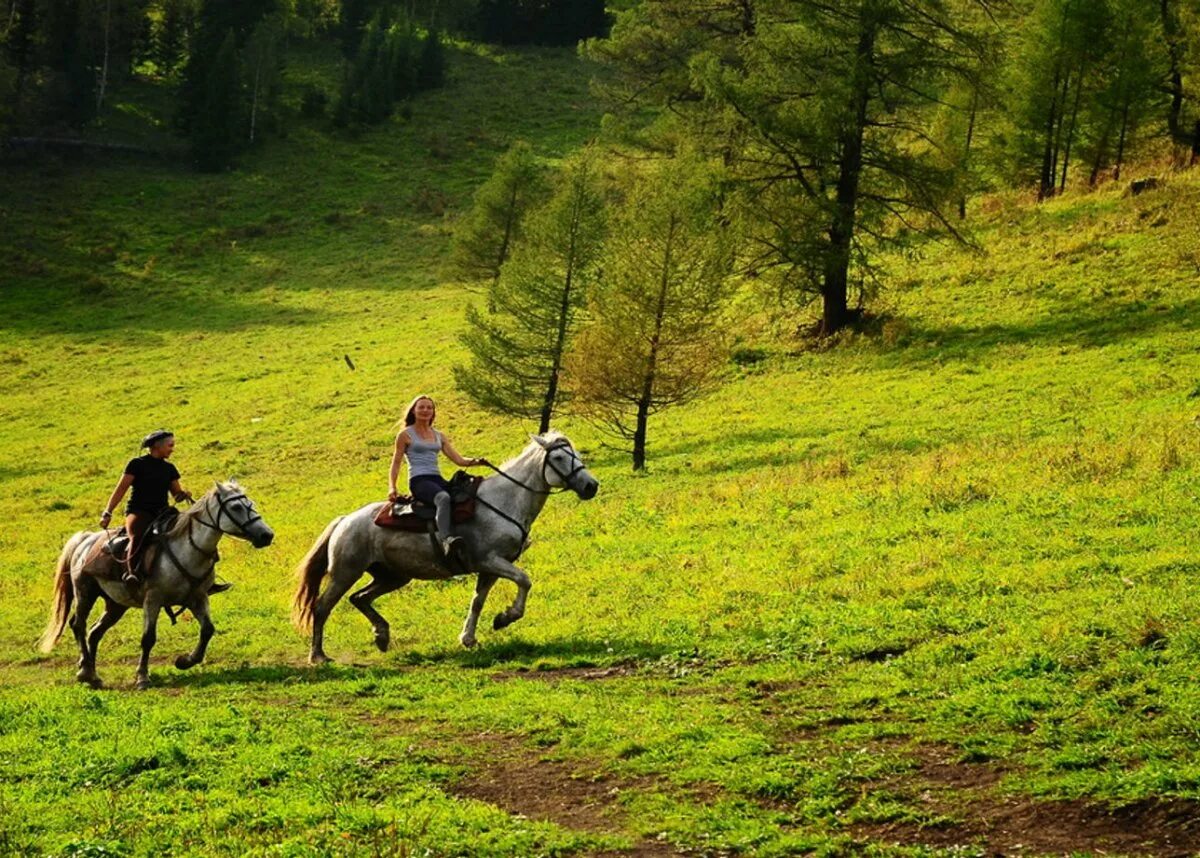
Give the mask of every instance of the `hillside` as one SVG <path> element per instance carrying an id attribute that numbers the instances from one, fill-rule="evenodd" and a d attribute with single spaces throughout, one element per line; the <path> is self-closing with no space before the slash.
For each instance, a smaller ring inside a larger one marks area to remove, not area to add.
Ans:
<path id="1" fill-rule="evenodd" d="M 0 198 L 0 320 L 0 513 L 8 525 L 0 539 L 0 852 L 33 855 L 370 855 L 934 853 L 1187 854 L 1200 847 L 1196 677 L 1200 671 L 1195 545 L 1200 397 L 1200 172 L 1165 175 L 1162 187 L 1132 198 L 1116 185 L 1035 206 L 1014 194 L 975 203 L 976 250 L 936 246 L 890 263 L 878 329 L 819 349 L 748 323 L 745 339 L 764 359 L 732 365 L 718 393 L 651 425 L 649 472 L 639 474 L 586 423 L 563 423 L 602 485 L 594 502 L 553 497 L 522 563 L 535 580 L 527 618 L 467 653 L 455 641 L 472 583 L 414 584 L 378 603 L 392 625 L 392 651 L 375 652 L 365 620 L 344 603 L 331 619 L 326 643 L 338 666 L 305 667 L 306 644 L 287 623 L 293 567 L 330 518 L 384 495 L 393 421 L 416 391 L 434 394 L 460 451 L 500 461 L 523 447 L 527 427 L 474 410 L 450 384 L 464 307 L 475 297 L 441 273 L 450 222 L 510 139 L 523 136 L 552 161 L 598 133 L 600 112 L 571 53 L 461 50 L 452 55 L 452 85 L 414 102 L 412 116 L 349 140 L 302 121 L 232 173 L 204 178 L 169 163 L 43 161 L 8 169 Z M 204 666 L 183 674 L 170 661 L 194 640 L 196 623 L 160 624 L 153 691 L 130 691 L 141 623 L 132 615 L 106 637 L 99 666 L 112 691 L 76 688 L 70 639 L 45 658 L 32 649 L 49 605 L 53 561 L 64 538 L 93 521 L 141 434 L 164 423 L 180 436 L 176 460 L 191 488 L 237 476 L 279 534 L 271 548 L 223 547 L 222 571 L 237 587 L 213 605 L 218 631 Z M 488 610 L 506 605 L 512 588 L 499 585 Z"/>

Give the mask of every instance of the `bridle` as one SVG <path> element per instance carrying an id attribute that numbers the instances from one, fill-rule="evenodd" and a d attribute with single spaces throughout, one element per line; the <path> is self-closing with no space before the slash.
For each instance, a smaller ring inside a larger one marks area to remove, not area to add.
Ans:
<path id="1" fill-rule="evenodd" d="M 542 479 L 550 487 L 549 481 L 546 477 L 547 468 L 553 471 L 562 481 L 562 485 L 544 490 L 531 487 L 486 460 L 481 461 L 484 465 L 519 487 L 533 494 L 547 496 L 565 491 L 571 488 L 570 481 L 576 474 L 585 469 L 582 460 L 566 439 L 560 439 L 545 446 L 542 470 Z M 518 528 L 521 534 L 521 542 L 517 557 L 528 542 L 528 527 L 510 515 L 477 495 L 476 502 L 491 510 Z M 563 473 L 551 460 L 551 453 L 561 449 L 567 449 L 576 465 L 567 473 Z"/>
<path id="2" fill-rule="evenodd" d="M 204 521 L 200 516 L 206 510 L 202 510 L 193 519 L 189 519 L 189 541 L 191 538 L 191 524 L 193 520 L 199 524 L 229 535 L 251 538 L 247 528 L 262 519 L 245 493 L 240 493 L 227 498 L 222 496 L 218 490 L 216 497 L 218 504 L 218 512 L 214 522 Z M 243 522 L 238 522 L 232 513 L 225 506 L 237 500 L 247 500 L 247 507 L 253 514 Z M 234 525 L 238 528 L 237 532 L 225 529 L 221 527 L 222 516 L 227 516 Z M 193 548 L 196 547 L 193 541 Z"/>
<path id="3" fill-rule="evenodd" d="M 213 566 L 218 553 L 216 548 L 206 551 L 198 546 L 193 536 L 193 525 L 198 524 L 228 535 L 250 538 L 248 527 L 258 521 L 262 520 L 244 492 L 228 497 L 223 497 L 218 489 L 215 496 L 218 504 L 218 513 L 213 521 L 204 520 L 201 516 L 207 511 L 207 505 L 194 515 L 188 515 L 187 540 L 193 550 L 207 561 L 205 571 L 198 576 L 193 574 L 183 565 L 170 546 L 169 540 L 163 537 L 160 544 L 164 553 L 180 573 L 191 582 L 188 598 L 203 584 Z M 238 521 L 225 506 L 237 500 L 245 500 L 252 515 L 243 522 Z M 165 610 L 173 625 L 178 615 L 186 608 L 182 607 L 174 613 L 168 606 Z M 222 516 L 228 517 L 230 521 L 238 530 L 227 530 L 221 526 Z"/>
<path id="4" fill-rule="evenodd" d="M 566 439 L 560 439 L 544 447 L 545 455 L 543 459 L 542 474 L 543 481 L 549 486 L 549 481 L 546 477 L 547 467 L 551 470 L 562 480 L 563 484 L 557 487 L 552 487 L 546 490 L 536 489 L 527 485 L 488 461 L 483 459 L 482 464 L 516 485 L 534 494 L 547 495 L 563 492 L 571 488 L 570 481 L 578 472 L 586 468 L 581 459 Z M 564 474 L 551 460 L 551 453 L 561 449 L 567 450 L 576 466 Z"/>

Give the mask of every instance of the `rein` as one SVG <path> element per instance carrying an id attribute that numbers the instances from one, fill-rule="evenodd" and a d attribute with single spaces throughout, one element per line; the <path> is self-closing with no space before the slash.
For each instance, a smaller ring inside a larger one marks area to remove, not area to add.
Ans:
<path id="1" fill-rule="evenodd" d="M 544 448 L 542 477 L 549 487 L 549 482 L 546 478 L 546 471 L 548 467 L 563 481 L 557 492 L 552 488 L 544 490 L 531 487 L 501 469 L 485 459 L 481 463 L 517 486 L 533 494 L 546 496 L 567 491 L 570 487 L 570 480 L 580 471 L 585 469 L 582 461 L 566 441 L 559 440 Z M 518 551 L 518 558 L 529 538 L 529 530 L 527 526 L 502 510 L 476 495 L 476 502 L 491 510 L 518 528 L 522 538 L 521 547 Z M 551 462 L 550 454 L 559 449 L 566 449 L 570 451 L 573 459 L 578 464 L 566 475 Z"/>
<path id="2" fill-rule="evenodd" d="M 218 552 L 215 548 L 211 551 L 205 551 L 196 544 L 193 534 L 193 524 L 199 524 L 224 534 L 239 535 L 235 532 L 226 530 L 220 526 L 222 515 L 229 517 L 231 522 L 239 529 L 241 535 L 248 537 L 247 527 L 262 518 L 256 513 L 241 524 L 225 508 L 226 503 L 241 499 L 249 500 L 244 493 L 225 498 L 218 492 L 216 496 L 219 508 L 215 521 L 211 522 L 201 519 L 204 509 L 187 519 L 187 540 L 196 553 L 210 560 L 205 571 L 198 576 L 193 574 L 184 566 L 170 547 L 169 539 L 165 533 L 160 543 L 164 553 L 180 573 L 192 583 L 183 604 L 189 601 L 194 593 L 207 578 L 214 565 Z M 181 606 L 178 611 L 172 611 L 170 607 L 163 608 L 174 625 L 177 618 L 186 608 Z"/>

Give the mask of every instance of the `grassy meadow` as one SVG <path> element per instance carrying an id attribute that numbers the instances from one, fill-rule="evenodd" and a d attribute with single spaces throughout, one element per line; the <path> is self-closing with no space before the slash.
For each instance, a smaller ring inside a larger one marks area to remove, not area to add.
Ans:
<path id="1" fill-rule="evenodd" d="M 744 322 L 743 348 L 716 394 L 652 422 L 645 474 L 582 421 L 562 421 L 602 486 L 594 502 L 552 497 L 521 563 L 535 581 L 525 619 L 465 652 L 456 641 L 473 582 L 416 583 L 376 603 L 392 625 L 392 651 L 376 652 L 366 620 L 344 601 L 327 626 L 328 668 L 306 667 L 307 643 L 288 623 L 294 566 L 331 517 L 384 496 L 394 422 L 415 392 L 431 393 L 460 452 L 499 461 L 521 449 L 529 427 L 480 413 L 452 388 L 464 308 L 478 297 L 443 273 L 451 221 L 511 139 L 525 137 L 551 163 L 599 133 L 601 110 L 588 93 L 588 69 L 569 52 L 456 48 L 450 86 L 415 100 L 410 116 L 352 137 L 303 119 L 228 175 L 201 176 L 172 161 L 36 159 L 0 173 L 0 567 L 0 854 L 28 856 L 256 855 L 277 856 L 1193 854 L 1200 846 L 1200 562 L 1194 553 L 1200 468 L 1200 172 L 1165 174 L 1163 187 L 1129 198 L 1123 183 L 1034 206 L 1016 193 L 973 202 L 977 250 L 937 246 L 889 262 L 877 329 L 819 348 L 758 318 Z M 64 538 L 94 522 L 140 436 L 161 424 L 175 430 L 185 488 L 238 477 L 278 535 L 270 549 L 225 543 L 220 571 L 237 586 L 213 602 L 218 631 L 205 664 L 184 674 L 170 662 L 194 643 L 196 623 L 160 624 L 150 692 L 131 690 L 141 621 L 133 612 L 105 638 L 98 661 L 105 691 L 76 686 L 70 633 L 48 657 L 34 651 L 50 603 L 53 563 Z M 112 131 L 147 135 L 137 100 L 121 106 Z M 329 58 L 313 57 L 290 80 L 335 79 Z M 485 621 L 513 596 L 504 582 L 493 590 Z"/>

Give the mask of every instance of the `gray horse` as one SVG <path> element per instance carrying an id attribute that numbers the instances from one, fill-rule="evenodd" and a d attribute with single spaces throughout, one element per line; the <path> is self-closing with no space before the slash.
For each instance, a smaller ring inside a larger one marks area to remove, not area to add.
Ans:
<path id="1" fill-rule="evenodd" d="M 176 605 L 187 607 L 200 623 L 199 642 L 191 654 L 178 656 L 174 665 L 183 671 L 201 662 L 215 629 L 209 615 L 208 592 L 214 581 L 217 544 L 225 534 L 248 540 L 257 549 L 270 544 L 275 536 L 236 481 L 216 485 L 187 510 L 181 513 L 160 541 L 144 586 L 131 588 L 121 581 L 92 576 L 88 571 L 109 531 L 79 531 L 69 539 L 59 557 L 50 621 L 40 641 L 41 650 L 48 653 L 62 636 L 73 601 L 76 607 L 69 623 L 80 648 L 77 679 L 99 688 L 101 681 L 95 670 L 96 649 L 107 630 L 117 623 L 129 608 L 143 608 L 144 624 L 136 683 L 138 689 L 149 688 L 149 655 L 156 641 L 157 622 L 161 610 Z M 89 614 L 98 598 L 105 601 L 105 612 L 89 632 L 86 627 Z"/>
<path id="2" fill-rule="evenodd" d="M 459 641 L 468 648 L 476 645 L 476 625 L 490 589 L 501 578 L 512 581 L 518 589 L 514 603 L 495 617 L 493 628 L 501 629 L 522 618 L 531 584 L 528 574 L 514 564 L 527 545 L 529 530 L 553 489 L 572 490 L 583 500 L 594 498 L 599 486 L 567 438 L 557 432 L 534 437 L 524 451 L 479 485 L 476 516 L 455 529 L 463 542 L 471 571 L 478 575 L 475 592 Z M 384 504 L 374 503 L 331 521 L 299 566 L 293 618 L 300 631 L 313 633 L 309 661 L 315 665 L 330 661 L 323 648 L 324 626 L 334 606 L 367 571 L 374 577 L 372 582 L 349 597 L 352 603 L 373 625 L 376 647 L 386 652 L 390 639 L 390 625 L 371 605 L 375 598 L 402 587 L 411 580 L 442 580 L 456 575 L 439 563 L 428 535 L 387 529 L 374 525 L 374 518 Z M 328 574 L 329 582 L 319 594 L 322 579 Z"/>

